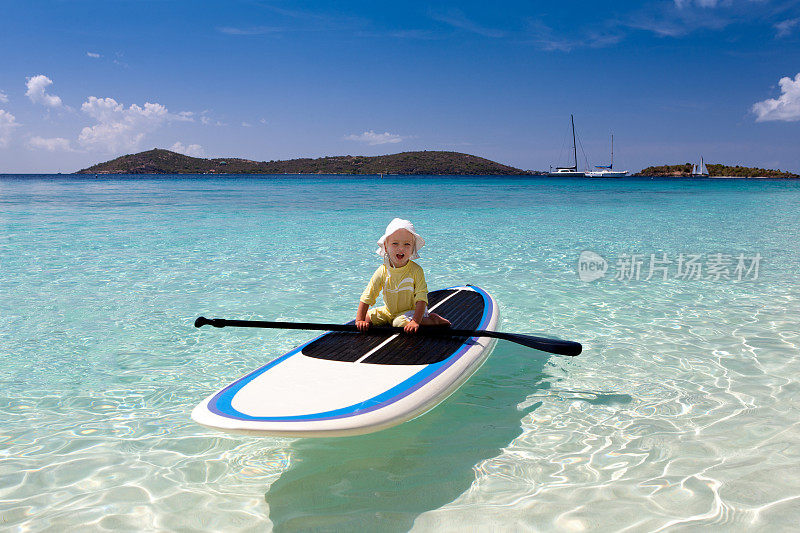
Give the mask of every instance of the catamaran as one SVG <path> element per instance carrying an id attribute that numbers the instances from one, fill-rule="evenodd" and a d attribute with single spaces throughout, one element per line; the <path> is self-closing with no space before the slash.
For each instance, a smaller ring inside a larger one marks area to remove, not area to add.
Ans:
<path id="1" fill-rule="evenodd" d="M 602 178 L 625 177 L 629 173 L 626 171 L 613 170 L 613 133 L 611 136 L 611 161 L 609 166 L 602 166 L 596 165 L 595 168 L 599 170 L 592 171 L 588 171 L 585 173 L 586 177 L 597 177 Z"/>
<path id="2" fill-rule="evenodd" d="M 573 114 L 571 116 L 572 133 L 573 143 L 573 159 L 574 165 L 569 167 L 556 167 L 554 172 L 551 165 L 550 172 L 548 172 L 548 176 L 555 177 L 585 177 L 585 173 L 578 171 L 577 163 L 576 140 Z"/>
<path id="3" fill-rule="evenodd" d="M 708 177 L 709 175 L 708 169 L 704 163 L 703 157 L 701 155 L 701 160 L 699 166 L 693 164 L 691 174 L 692 177 Z"/>

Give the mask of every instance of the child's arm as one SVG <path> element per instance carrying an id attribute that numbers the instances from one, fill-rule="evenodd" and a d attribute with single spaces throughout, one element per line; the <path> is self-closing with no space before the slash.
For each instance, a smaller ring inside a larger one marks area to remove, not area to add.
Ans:
<path id="1" fill-rule="evenodd" d="M 359 331 L 365 331 L 369 326 L 369 322 L 367 319 L 367 311 L 371 305 L 374 305 L 379 294 L 384 284 L 385 267 L 382 265 L 376 269 L 363 293 L 362 293 L 357 311 L 356 320 L 356 326 Z"/>
<path id="2" fill-rule="evenodd" d="M 367 311 L 369 307 L 369 305 L 363 302 L 359 302 L 356 318 L 356 326 L 359 331 L 365 331 L 368 329 L 370 322 L 366 318 Z"/>
<path id="3" fill-rule="evenodd" d="M 408 333 L 412 333 L 416 332 L 418 328 L 424 314 L 427 305 L 426 301 L 418 300 L 420 301 L 416 301 L 415 306 L 413 318 L 405 325 L 404 330 Z"/>

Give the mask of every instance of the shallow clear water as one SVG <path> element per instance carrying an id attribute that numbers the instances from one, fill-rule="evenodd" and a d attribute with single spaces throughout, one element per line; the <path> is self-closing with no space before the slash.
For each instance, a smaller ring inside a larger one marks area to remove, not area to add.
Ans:
<path id="1" fill-rule="evenodd" d="M 0 524 L 17 529 L 105 528 L 207 530 L 461 530 L 465 527 L 564 531 L 677 530 L 708 526 L 735 531 L 788 529 L 800 522 L 800 221 L 800 181 L 724 180 L 681 181 L 638 179 L 599 181 L 507 178 L 177 177 L 156 178 L 4 177 L 0 183 Z M 188 413 L 204 396 L 313 336 L 310 332 L 192 328 L 195 316 L 343 322 L 352 318 L 361 290 L 377 264 L 375 241 L 393 216 L 411 219 L 428 242 L 420 261 L 431 289 L 470 282 L 488 290 L 500 303 L 504 329 L 582 341 L 585 353 L 571 360 L 501 342 L 481 370 L 448 400 L 421 418 L 377 434 L 341 439 L 300 440 L 227 436 L 192 424 Z M 705 269 L 717 253 L 728 255 L 727 277 L 678 278 L 678 254 L 696 254 Z M 578 277 L 578 258 L 586 250 L 608 261 L 606 276 L 588 283 Z M 622 280 L 624 254 L 643 254 L 640 279 Z M 749 260 L 760 254 L 759 270 L 735 279 L 738 254 Z M 672 260 L 665 281 L 659 270 L 648 281 L 650 254 Z"/>

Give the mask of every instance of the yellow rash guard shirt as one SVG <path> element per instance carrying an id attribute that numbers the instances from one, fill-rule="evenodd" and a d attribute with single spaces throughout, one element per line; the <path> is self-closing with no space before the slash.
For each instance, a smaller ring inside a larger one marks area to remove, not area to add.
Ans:
<path id="1" fill-rule="evenodd" d="M 405 266 L 399 268 L 383 265 L 377 268 L 361 296 L 360 301 L 370 306 L 374 305 L 380 292 L 383 291 L 384 307 L 389 316 L 393 318 L 408 311 L 413 310 L 417 301 L 423 301 L 427 304 L 428 300 L 427 295 L 428 291 L 427 286 L 422 268 L 413 261 L 409 261 Z"/>

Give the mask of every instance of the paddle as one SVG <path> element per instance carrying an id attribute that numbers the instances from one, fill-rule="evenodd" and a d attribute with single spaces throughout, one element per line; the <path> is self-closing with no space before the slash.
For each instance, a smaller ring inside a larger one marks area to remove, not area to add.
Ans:
<path id="1" fill-rule="evenodd" d="M 490 337 L 509 341 L 542 351 L 550 353 L 568 356 L 578 356 L 582 350 L 581 344 L 576 342 L 557 339 L 551 339 L 522 334 L 480 330 L 467 330 L 447 328 L 439 326 L 423 326 L 418 329 L 416 335 L 421 335 L 429 337 Z M 333 331 L 350 332 L 359 332 L 354 324 L 291 323 L 287 322 L 257 321 L 244 320 L 210 319 L 201 316 L 197 318 L 194 324 L 197 328 L 208 325 L 220 328 L 228 326 L 233 327 L 244 327 Z M 371 326 L 367 331 L 361 334 L 386 336 L 406 333 L 402 327 Z"/>

